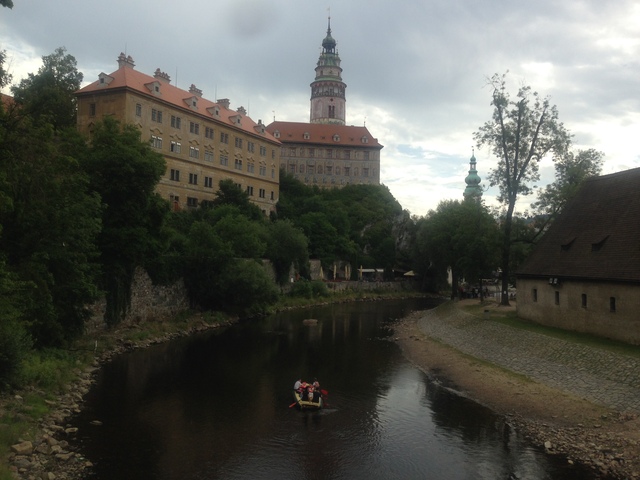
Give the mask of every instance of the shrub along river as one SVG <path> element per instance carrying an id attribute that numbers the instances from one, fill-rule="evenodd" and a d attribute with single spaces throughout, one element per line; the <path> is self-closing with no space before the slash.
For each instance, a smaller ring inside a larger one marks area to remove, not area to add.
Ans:
<path id="1" fill-rule="evenodd" d="M 91 479 L 183 479 L 445 479 L 590 479 L 588 472 L 529 445 L 493 412 L 440 386 L 406 361 L 397 345 L 390 341 L 394 321 L 414 310 L 434 307 L 430 300 L 418 299 L 339 304 L 285 312 L 122 355 L 102 367 L 82 411 L 72 422 L 79 430 L 80 451 L 95 464 Z M 315 376 L 328 393 L 326 409 L 311 414 L 291 408 L 293 383 L 299 378 L 312 381 Z M 305 319 L 318 320 L 312 326 Z"/>

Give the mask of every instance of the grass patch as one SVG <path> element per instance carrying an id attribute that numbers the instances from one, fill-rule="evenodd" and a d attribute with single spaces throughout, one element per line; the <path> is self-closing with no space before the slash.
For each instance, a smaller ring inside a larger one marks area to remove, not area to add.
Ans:
<path id="1" fill-rule="evenodd" d="M 40 351 L 32 351 L 23 363 L 21 371 L 21 384 L 42 388 L 51 391 L 59 391 L 75 377 L 73 370 L 78 365 L 79 359 L 73 352 L 59 349 L 49 349 Z"/>
<path id="2" fill-rule="evenodd" d="M 626 343 L 586 333 L 571 331 L 549 326 L 538 324 L 518 317 L 516 311 L 506 309 L 501 312 L 499 308 L 490 310 L 489 319 L 510 327 L 528 331 L 539 334 L 574 343 L 602 349 L 629 356 L 640 358 L 640 348 Z M 482 305 L 470 305 L 463 308 L 468 313 L 478 316 L 483 316 L 486 308 L 487 304 Z"/>

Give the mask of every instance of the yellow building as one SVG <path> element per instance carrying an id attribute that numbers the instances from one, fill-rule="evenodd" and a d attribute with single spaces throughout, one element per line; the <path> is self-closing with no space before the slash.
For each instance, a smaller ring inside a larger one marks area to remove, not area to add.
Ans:
<path id="1" fill-rule="evenodd" d="M 165 157 L 167 168 L 157 187 L 158 194 L 172 203 L 174 209 L 193 208 L 214 199 L 220 180 L 230 179 L 248 193 L 251 199 L 266 214 L 274 210 L 279 197 L 280 141 L 267 131 L 261 120 L 256 123 L 247 115 L 243 106 L 234 111 L 229 108 L 229 100 L 223 99 L 213 102 L 202 97 L 202 91 L 192 85 L 188 91 L 172 86 L 169 75 L 157 69 L 153 77 L 136 71 L 132 57 L 120 54 L 118 61 L 119 69 L 110 74 L 101 73 L 96 81 L 76 92 L 78 103 L 78 128 L 84 132 L 91 132 L 93 126 L 105 116 L 113 116 L 122 122 L 136 125 L 140 128 L 142 140 L 150 142 L 152 147 Z"/>

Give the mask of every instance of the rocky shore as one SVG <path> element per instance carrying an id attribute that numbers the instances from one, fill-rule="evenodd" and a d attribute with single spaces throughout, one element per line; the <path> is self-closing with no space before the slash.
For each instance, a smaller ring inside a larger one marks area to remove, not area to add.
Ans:
<path id="1" fill-rule="evenodd" d="M 232 321 L 210 324 L 196 318 L 189 322 L 189 327 L 182 330 L 157 336 L 151 339 L 136 341 L 127 340 L 124 332 L 114 332 L 116 346 L 97 353 L 92 365 L 75 371 L 75 380 L 67 386 L 66 392 L 53 401 L 46 401 L 50 409 L 49 413 L 39 421 L 36 434 L 31 438 L 24 438 L 11 447 L 9 458 L 10 468 L 14 474 L 15 478 L 29 480 L 84 479 L 93 464 L 79 453 L 73 439 L 78 430 L 68 423 L 69 417 L 80 412 L 84 398 L 94 382 L 96 372 L 102 364 L 123 353 L 140 348 L 144 348 L 180 337 L 189 335 L 211 329 L 230 325 Z M 24 401 L 22 395 L 15 395 L 0 402 L 0 414 L 9 402 L 20 403 Z M 99 428 L 101 423 L 97 420 L 91 423 Z"/>
<path id="2" fill-rule="evenodd" d="M 498 325 L 500 340 L 495 338 L 496 332 L 490 331 L 494 342 L 484 345 L 484 350 L 473 351 L 473 343 L 479 343 L 482 336 L 478 330 L 496 328 L 487 316 L 475 317 L 464 312 L 462 303 L 453 308 L 416 312 L 397 323 L 395 331 L 395 340 L 401 347 L 406 357 L 436 381 L 490 408 L 504 417 L 509 424 L 534 444 L 570 463 L 579 463 L 592 469 L 597 479 L 640 479 L 640 422 L 637 411 L 630 409 L 623 410 L 586 400 L 583 396 L 576 394 L 573 378 L 580 379 L 579 370 L 589 369 L 582 364 L 571 365 L 557 363 L 566 380 L 562 389 L 554 382 L 544 382 L 526 375 L 518 368 L 520 361 L 534 365 L 543 364 L 546 369 L 551 368 L 540 358 L 519 358 L 531 353 L 519 345 L 518 332 L 512 332 L 506 325 Z M 511 349 L 499 360 L 488 361 L 476 352 L 490 350 L 494 343 L 510 344 Z M 598 398 L 606 398 L 606 392 L 598 391 Z M 476 342 L 471 342 L 466 335 L 474 335 Z M 549 341 L 548 337 L 537 339 L 541 343 Z M 503 313 L 495 310 L 488 315 Z M 493 304 L 492 309 L 504 308 Z M 543 350 L 538 346 L 533 351 Z M 577 369 L 572 374 L 569 368 Z"/>

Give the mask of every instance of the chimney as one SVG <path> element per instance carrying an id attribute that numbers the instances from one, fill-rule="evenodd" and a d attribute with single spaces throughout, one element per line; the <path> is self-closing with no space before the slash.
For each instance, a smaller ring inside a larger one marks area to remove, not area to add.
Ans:
<path id="1" fill-rule="evenodd" d="M 166 83 L 170 83 L 170 77 L 167 73 L 163 72 L 158 68 L 157 68 L 154 74 L 154 78 L 161 81 Z"/>
<path id="2" fill-rule="evenodd" d="M 130 56 L 127 57 L 124 53 L 121 53 L 118 58 L 118 63 L 119 67 L 123 67 L 123 66 L 134 69 L 135 64 L 132 57 Z"/>
<path id="3" fill-rule="evenodd" d="M 197 88 L 196 87 L 194 84 L 191 84 L 189 91 L 189 93 L 190 93 L 199 97 L 202 97 L 202 90 Z"/>
<path id="4" fill-rule="evenodd" d="M 245 108 L 243 106 L 239 106 L 241 107 L 238 107 L 237 112 L 242 115 L 245 115 L 246 117 L 247 112 Z"/>
<path id="5" fill-rule="evenodd" d="M 217 103 L 224 107 L 224 108 L 229 109 L 230 104 L 230 100 L 225 98 L 226 99 L 219 99 L 215 102 Z"/>

